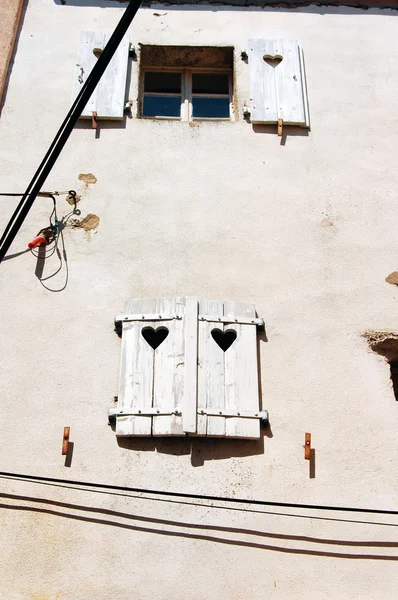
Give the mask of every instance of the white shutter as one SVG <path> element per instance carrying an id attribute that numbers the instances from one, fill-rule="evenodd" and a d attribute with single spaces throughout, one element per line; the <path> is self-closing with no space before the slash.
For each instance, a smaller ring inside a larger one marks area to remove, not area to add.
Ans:
<path id="1" fill-rule="evenodd" d="M 97 118 L 108 119 L 122 119 L 124 114 L 129 48 L 129 40 L 125 37 L 121 42 L 85 108 L 82 113 L 82 117 L 91 118 L 93 112 L 97 112 Z M 101 32 L 81 32 L 79 51 L 76 61 L 76 68 L 73 86 L 72 103 L 77 96 L 97 60 L 98 51 L 103 50 L 110 36 Z"/>
<path id="2" fill-rule="evenodd" d="M 285 124 L 309 127 L 309 114 L 303 55 L 302 51 L 297 42 L 289 40 L 275 40 L 255 39 L 249 41 L 250 89 L 250 117 L 252 123 L 257 124 L 276 123 L 281 118 Z"/>
<path id="3" fill-rule="evenodd" d="M 197 299 L 190 297 L 181 299 L 131 300 L 126 302 L 124 314 L 116 317 L 117 328 L 122 334 L 121 362 L 118 407 L 109 411 L 110 417 L 116 421 L 116 436 L 179 436 L 192 435 L 214 437 L 258 438 L 260 434 L 260 420 L 266 418 L 266 411 L 259 411 L 259 400 L 256 326 L 263 324 L 262 319 L 256 319 L 254 305 Z"/>

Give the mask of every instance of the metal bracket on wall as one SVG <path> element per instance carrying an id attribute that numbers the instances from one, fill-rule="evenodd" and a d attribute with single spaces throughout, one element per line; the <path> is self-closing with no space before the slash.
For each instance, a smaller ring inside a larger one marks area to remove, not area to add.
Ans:
<path id="1" fill-rule="evenodd" d="M 305 458 L 306 460 L 310 460 L 311 458 L 311 435 L 310 433 L 306 433 L 305 436 L 305 447 L 304 445 L 305 451 Z"/>
<path id="2" fill-rule="evenodd" d="M 69 445 L 70 427 L 64 427 L 63 439 L 62 444 L 62 455 L 67 455 L 68 453 Z"/>

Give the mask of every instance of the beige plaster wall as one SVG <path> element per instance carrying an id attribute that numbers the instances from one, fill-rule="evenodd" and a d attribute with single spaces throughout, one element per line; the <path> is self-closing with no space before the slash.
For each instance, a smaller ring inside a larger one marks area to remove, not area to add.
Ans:
<path id="1" fill-rule="evenodd" d="M 46 184 L 46 189 L 78 189 L 82 214 L 96 213 L 101 221 L 94 235 L 67 227 L 64 232 L 65 254 L 60 272 L 41 283 L 35 274 L 36 260 L 26 249 L 27 242 L 47 224 L 52 202 L 39 198 L 0 268 L 2 298 L 0 424 L 1 471 L 150 488 L 310 504 L 397 508 L 398 405 L 392 392 L 388 365 L 369 350 L 361 335 L 367 329 L 397 329 L 397 291 L 383 279 L 397 267 L 396 214 L 397 97 L 398 93 L 397 13 L 393 11 L 311 8 L 296 11 L 227 9 L 214 6 L 181 9 L 160 5 L 140 10 L 128 34 L 133 43 L 182 44 L 229 44 L 234 46 L 238 112 L 249 99 L 248 65 L 239 58 L 250 36 L 299 39 L 305 54 L 312 129 L 308 136 L 292 130 L 281 143 L 274 130 L 255 130 L 240 117 L 234 123 L 181 123 L 128 119 L 121 125 L 102 126 L 98 140 L 90 126 L 77 126 Z M 1 479 L 0 494 L 0 599 L 116 600 L 298 599 L 394 599 L 397 587 L 398 521 L 395 517 L 268 508 L 265 513 L 200 507 Z M 268 342 L 260 341 L 262 400 L 270 415 L 271 428 L 259 442 L 183 440 L 117 442 L 105 416 L 117 391 L 120 341 L 113 331 L 113 318 L 128 297 L 169 297 L 187 295 L 255 303 L 266 324 Z M 114 3 L 29 0 L 0 125 L 0 191 L 23 192 L 69 107 L 80 30 L 113 30 L 124 9 Z M 66 468 L 60 452 L 62 429 L 69 424 L 74 448 L 71 466 Z M 303 456 L 304 432 L 311 432 L 316 455 L 315 478 Z M 46 261 L 42 279 L 58 271 L 59 259 L 55 254 Z M 14 200 L 2 198 L 0 207 L 3 226 L 11 214 Z M 131 99 L 137 98 L 137 63 L 131 63 Z M 86 186 L 78 177 L 80 173 L 94 173 L 98 183 Z M 60 199 L 59 214 L 67 214 L 71 207 Z"/>

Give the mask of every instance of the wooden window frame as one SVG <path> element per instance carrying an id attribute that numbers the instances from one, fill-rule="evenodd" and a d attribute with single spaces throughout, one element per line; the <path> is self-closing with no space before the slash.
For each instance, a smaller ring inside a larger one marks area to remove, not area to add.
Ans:
<path id="1" fill-rule="evenodd" d="M 139 118 L 153 120 L 153 119 L 160 120 L 188 122 L 205 121 L 234 121 L 233 100 L 233 69 L 219 68 L 202 68 L 204 67 L 192 68 L 158 67 L 146 67 L 141 70 L 140 83 L 140 93 Z M 143 111 L 144 95 L 152 96 L 166 96 L 175 97 L 179 95 L 175 93 L 166 93 L 144 92 L 144 81 L 146 72 L 160 72 L 181 73 L 181 106 L 180 117 L 164 116 L 143 116 Z M 229 94 L 192 93 L 192 75 L 197 73 L 210 74 L 222 74 L 228 76 L 229 86 Z M 192 97 L 221 98 L 229 98 L 229 117 L 193 117 Z"/>

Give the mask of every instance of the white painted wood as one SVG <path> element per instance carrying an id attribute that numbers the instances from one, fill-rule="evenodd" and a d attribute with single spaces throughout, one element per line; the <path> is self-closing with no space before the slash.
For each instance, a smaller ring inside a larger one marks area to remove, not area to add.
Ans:
<path id="1" fill-rule="evenodd" d="M 91 118 L 93 111 L 97 112 L 97 119 L 122 119 L 124 114 L 128 62 L 129 42 L 126 36 L 121 42 L 95 90 L 80 117 Z M 72 103 L 76 98 L 88 76 L 97 61 L 97 57 L 92 51 L 96 49 L 103 50 L 110 36 L 101 32 L 81 32 L 80 43 L 76 64 L 75 75 L 73 84 Z"/>
<path id="2" fill-rule="evenodd" d="M 232 324 L 224 327 L 228 330 L 235 330 L 238 337 L 225 353 L 225 405 L 227 409 L 236 411 L 237 416 L 241 410 L 259 411 L 259 399 L 256 328 L 248 324 Z M 258 418 L 241 418 L 237 417 L 226 417 L 225 432 L 226 437 L 251 438 L 260 438 L 260 423 Z M 238 316 L 255 317 L 255 306 L 250 304 L 227 302 L 224 306 L 224 315 L 229 316 Z"/>
<path id="3" fill-rule="evenodd" d="M 154 393 L 153 406 L 162 411 L 172 411 L 178 407 L 181 409 L 184 383 L 184 320 L 174 319 L 163 323 L 157 322 L 155 328 L 164 327 L 169 330 L 168 337 L 154 350 Z M 160 436 L 183 435 L 183 417 L 178 415 L 153 416 L 153 436 Z M 158 299 L 156 303 L 156 312 L 160 314 L 164 312 L 183 314 L 185 307 L 181 299 Z"/>
<path id="4" fill-rule="evenodd" d="M 79 48 L 76 63 L 75 73 L 73 82 L 72 103 L 75 100 L 93 67 L 96 63 L 97 59 L 93 53 L 93 48 L 99 48 L 103 49 L 105 44 L 105 36 L 103 32 L 81 32 Z M 82 113 L 81 117 L 91 117 L 93 111 L 97 111 L 99 85 L 98 84 Z"/>
<path id="5" fill-rule="evenodd" d="M 225 436 L 225 419 L 222 415 L 221 417 L 201 415 L 201 410 L 212 409 L 216 408 L 219 410 L 225 407 L 224 380 L 224 352 L 214 340 L 211 335 L 211 331 L 216 328 L 223 331 L 224 325 L 217 321 L 212 322 L 208 321 L 199 321 L 199 343 L 198 366 L 198 434 L 219 437 Z M 199 300 L 199 310 L 201 314 L 223 315 L 223 302 L 208 300 Z"/>
<path id="6" fill-rule="evenodd" d="M 116 417 L 116 433 L 120 436 L 182 436 L 186 435 L 216 437 L 258 438 L 260 434 L 260 421 L 257 358 L 256 316 L 254 306 L 249 304 L 205 300 L 189 297 L 185 299 L 131 300 L 126 303 L 125 314 L 141 315 L 140 320 L 122 322 L 122 351 L 118 408 L 111 411 Z M 168 329 L 168 335 L 154 351 L 141 333 L 146 327 Z M 222 331 L 236 330 L 237 337 L 225 352 L 211 336 L 214 329 Z M 163 321 L 158 319 L 149 321 L 149 315 L 179 314 L 182 318 Z M 214 315 L 214 321 L 198 319 L 198 313 L 204 315 Z"/>
<path id="7" fill-rule="evenodd" d="M 152 322 L 124 323 L 122 337 L 122 352 L 120 376 L 118 403 L 119 412 L 133 410 L 145 410 L 145 408 L 152 408 L 153 394 L 154 351 L 141 335 L 142 329 L 148 326 L 156 327 L 156 323 Z M 127 420 L 120 416 L 116 420 L 116 435 L 141 435 L 149 436 L 152 432 L 152 416 L 130 416 Z M 144 299 L 127 300 L 125 307 L 125 313 L 152 313 L 156 311 L 156 301 Z"/>
<path id="8" fill-rule="evenodd" d="M 257 39 L 249 41 L 250 89 L 250 105 L 251 121 L 256 124 L 277 123 L 278 119 L 283 119 L 283 124 L 298 125 L 304 127 L 309 127 L 309 116 L 307 92 L 302 51 L 296 41 L 288 40 L 274 40 Z M 276 66 L 272 66 L 265 61 L 263 57 L 282 58 L 281 62 Z"/>
<path id="9" fill-rule="evenodd" d="M 198 301 L 196 297 L 187 297 L 185 311 L 185 364 L 184 373 L 185 377 L 183 407 L 183 430 L 187 433 L 196 433 L 197 427 L 197 393 L 198 371 Z"/>
<path id="10" fill-rule="evenodd" d="M 98 118 L 115 119 L 123 119 L 126 96 L 126 88 L 129 48 L 129 40 L 125 36 L 120 43 L 101 80 L 99 85 L 100 87 L 98 96 L 97 113 Z M 106 36 L 106 42 L 107 42 L 110 36 Z"/>

